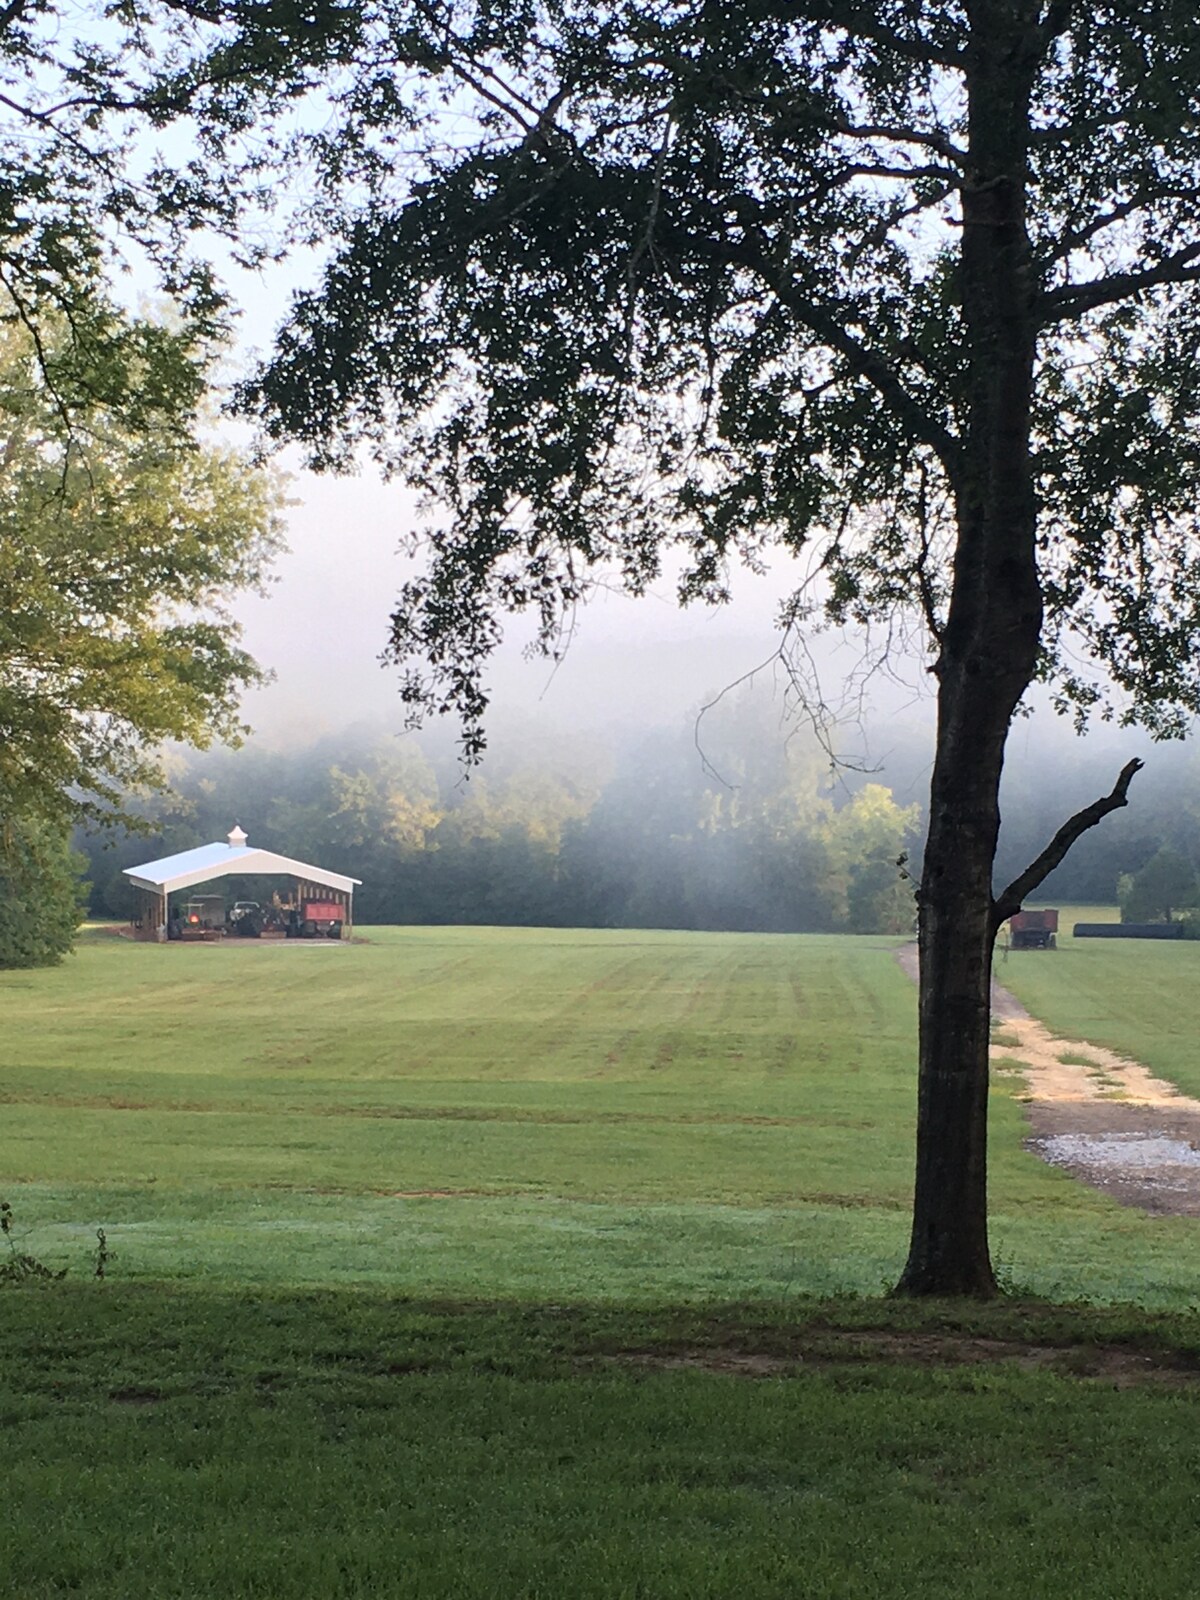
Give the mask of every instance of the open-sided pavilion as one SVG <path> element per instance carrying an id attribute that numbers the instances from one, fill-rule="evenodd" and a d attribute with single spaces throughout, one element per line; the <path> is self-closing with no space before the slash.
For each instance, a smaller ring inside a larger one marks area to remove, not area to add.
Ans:
<path id="1" fill-rule="evenodd" d="M 136 937 L 151 940 L 165 940 L 170 916 L 170 895 L 229 876 L 276 876 L 287 879 L 299 902 L 311 899 L 334 904 L 345 913 L 341 920 L 348 931 L 353 925 L 353 891 L 362 881 L 248 845 L 246 834 L 237 824 L 224 841 L 217 841 L 124 870 L 136 892 L 136 907 L 133 922 Z"/>

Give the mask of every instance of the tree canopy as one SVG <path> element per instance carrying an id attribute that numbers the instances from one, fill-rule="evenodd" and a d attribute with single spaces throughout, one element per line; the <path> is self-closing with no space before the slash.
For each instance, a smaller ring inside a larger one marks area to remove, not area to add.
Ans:
<path id="1" fill-rule="evenodd" d="M 233 451 L 199 443 L 195 436 L 202 373 L 176 333 L 154 322 L 111 313 L 104 343 L 89 356 L 54 317 L 40 319 L 37 337 L 20 320 L 0 321 L 0 441 L 5 469 L 0 485 L 0 815 L 58 811 L 68 798 L 75 811 L 111 804 L 158 772 L 154 747 L 167 739 L 200 743 L 237 734 L 237 696 L 262 674 L 241 646 L 227 605 L 232 593 L 260 582 L 279 538 L 280 492 L 272 476 L 250 467 Z"/>
<path id="2" fill-rule="evenodd" d="M 758 559 L 766 543 L 817 544 L 822 576 L 794 613 L 822 603 L 839 619 L 919 605 L 937 650 L 946 627 L 956 509 L 968 485 L 978 413 L 969 240 L 987 240 L 996 220 L 963 216 L 963 200 L 1010 180 L 1022 191 L 1024 338 L 1035 357 L 1027 494 L 1036 501 L 1043 625 L 1034 669 L 1082 708 L 1096 703 L 1105 673 L 1125 691 L 1120 712 L 1165 727 L 1200 696 L 1194 652 L 1197 368 L 1196 105 L 1200 41 L 1192 7 L 1170 3 L 1040 7 L 1012 0 L 867 11 L 835 3 L 606 7 L 486 0 L 472 5 L 380 4 L 361 7 L 353 73 L 329 76 L 324 93 L 345 118 L 310 144 L 333 254 L 319 287 L 297 298 L 273 359 L 250 393 L 276 436 L 304 441 L 318 466 L 349 466 L 363 447 L 428 491 L 447 516 L 430 538 L 431 568 L 404 593 L 394 619 L 393 651 L 416 665 L 409 696 L 477 716 L 485 662 L 503 612 L 533 606 L 549 648 L 593 577 L 644 587 L 674 544 L 686 553 L 683 598 L 723 596 L 729 558 Z M 987 54 L 1019 39 L 1007 128 Z"/>
<path id="3" fill-rule="evenodd" d="M 59 0 L 9 0 L 0 7 L 0 287 L 19 316 L 34 328 L 47 311 L 65 318 L 80 345 L 103 343 L 109 325 L 103 283 L 134 262 L 146 266 L 196 338 L 209 339 L 227 328 L 228 299 L 208 258 L 221 235 L 236 261 L 260 261 L 272 252 L 269 234 L 246 219 L 252 209 L 261 221 L 271 206 L 271 184 L 264 172 L 278 151 L 268 134 L 247 139 L 257 112 L 278 110 L 311 81 L 310 64 L 328 59 L 355 8 L 330 0 L 292 0 L 286 5 L 158 0 L 63 5 Z M 233 19 L 252 33 L 252 44 L 224 25 Z M 207 115 L 200 121 L 189 116 L 202 97 Z"/>
<path id="4" fill-rule="evenodd" d="M 166 738 L 201 742 L 235 733 L 237 693 L 260 674 L 240 645 L 226 602 L 239 588 L 258 582 L 277 539 L 278 489 L 230 451 L 199 444 L 212 355 L 226 328 L 225 305 L 207 261 L 192 248 L 196 225 L 220 226 L 230 220 L 228 176 L 199 151 L 181 165 L 161 160 L 137 133 L 179 116 L 185 100 L 164 98 L 162 77 L 187 61 L 197 22 L 187 6 L 60 7 L 54 0 L 14 0 L 0 8 L 0 623 L 0 875 L 7 887 L 8 913 L 0 939 L 0 962 L 54 960 L 68 947 L 77 917 L 76 864 L 66 845 L 69 817 L 117 803 L 129 787 L 156 777 L 153 745 Z M 117 303 L 115 279 L 129 264 L 140 264 L 170 307 L 163 319 L 130 315 Z"/>

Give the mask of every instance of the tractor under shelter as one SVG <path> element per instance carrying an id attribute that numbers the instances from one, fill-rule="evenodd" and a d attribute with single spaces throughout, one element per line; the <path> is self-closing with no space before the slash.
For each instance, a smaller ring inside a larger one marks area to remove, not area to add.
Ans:
<path id="1" fill-rule="evenodd" d="M 155 941 L 180 938 L 214 940 L 229 934 L 307 938 L 322 937 L 339 938 L 353 926 L 353 891 L 362 881 L 248 845 L 244 831 L 237 824 L 226 839 L 126 869 L 125 875 L 136 890 L 132 930 L 136 938 Z M 211 889 L 219 880 L 231 877 L 280 880 L 267 902 L 240 900 L 229 906 L 225 896 Z"/>

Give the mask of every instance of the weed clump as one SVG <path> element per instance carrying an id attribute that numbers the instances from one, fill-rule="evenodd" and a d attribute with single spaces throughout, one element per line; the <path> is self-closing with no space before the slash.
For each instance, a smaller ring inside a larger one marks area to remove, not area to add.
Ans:
<path id="1" fill-rule="evenodd" d="M 13 1230 L 13 1214 L 11 1206 L 7 1201 L 0 1201 L 0 1230 L 9 1245 L 9 1258 L 0 1261 L 0 1283 L 23 1283 L 31 1281 L 56 1281 L 66 1277 L 66 1268 L 55 1271 L 29 1253 L 19 1250 Z"/>

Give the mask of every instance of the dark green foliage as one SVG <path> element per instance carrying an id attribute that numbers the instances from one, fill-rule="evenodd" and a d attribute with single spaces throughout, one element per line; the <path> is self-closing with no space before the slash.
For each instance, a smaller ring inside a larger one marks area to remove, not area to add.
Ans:
<path id="1" fill-rule="evenodd" d="M 70 949 L 87 902 L 89 886 L 81 878 L 88 861 L 71 847 L 68 827 L 60 820 L 17 815 L 0 822 L 0 967 L 31 967 L 57 964 Z"/>
<path id="2" fill-rule="evenodd" d="M 1194 865 L 1174 850 L 1165 847 L 1159 849 L 1136 874 L 1122 877 L 1118 886 L 1122 921 L 1132 923 L 1171 922 L 1179 911 L 1195 907 L 1200 890 Z"/>

